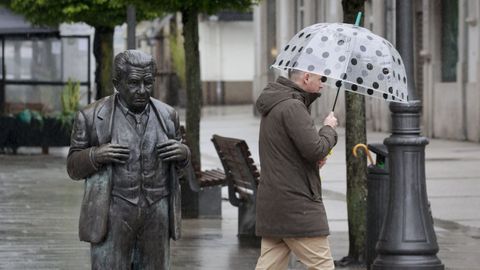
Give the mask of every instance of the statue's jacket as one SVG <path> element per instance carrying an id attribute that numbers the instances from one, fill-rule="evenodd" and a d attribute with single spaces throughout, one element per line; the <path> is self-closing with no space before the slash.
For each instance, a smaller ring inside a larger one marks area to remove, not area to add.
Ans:
<path id="1" fill-rule="evenodd" d="M 106 234 L 110 201 L 112 194 L 128 201 L 133 204 L 137 204 L 140 194 L 151 204 L 170 194 L 169 203 L 170 237 L 175 240 L 180 237 L 180 190 L 178 178 L 178 168 L 188 165 L 188 160 L 180 164 L 173 163 L 164 165 L 157 159 L 149 156 L 154 153 L 155 143 L 168 139 L 181 140 L 178 116 L 175 110 L 169 106 L 155 99 L 150 98 L 150 112 L 145 132 L 138 138 L 129 141 L 126 136 L 136 135 L 135 130 L 129 126 L 125 118 L 117 107 L 116 96 L 112 95 L 91 104 L 76 114 L 72 133 L 70 149 L 67 160 L 67 171 L 71 178 L 75 180 L 85 179 L 85 191 L 80 213 L 79 228 L 80 240 L 93 243 L 102 242 Z M 139 145 L 130 146 L 131 151 L 128 164 L 124 166 L 104 166 L 99 168 L 92 159 L 92 152 L 96 147 L 108 143 L 118 143 L 123 144 L 128 141 Z M 142 181 L 133 181 L 141 177 Z M 115 179 L 115 189 L 112 183 Z"/>

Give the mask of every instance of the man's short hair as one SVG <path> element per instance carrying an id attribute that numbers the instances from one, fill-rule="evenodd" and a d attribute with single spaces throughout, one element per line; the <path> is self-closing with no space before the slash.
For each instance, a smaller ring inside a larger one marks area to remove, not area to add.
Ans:
<path id="1" fill-rule="evenodd" d="M 294 69 L 289 69 L 288 72 L 288 78 L 293 81 L 297 80 L 300 76 L 304 74 L 305 72 L 300 70 Z"/>
<path id="2" fill-rule="evenodd" d="M 144 68 L 150 66 L 153 75 L 155 76 L 156 72 L 156 65 L 154 60 L 152 56 L 141 51 L 137 50 L 127 50 L 122 52 L 115 56 L 114 63 L 113 75 L 113 79 L 119 81 L 124 74 L 126 73 L 127 65 L 136 66 L 134 67 Z"/>

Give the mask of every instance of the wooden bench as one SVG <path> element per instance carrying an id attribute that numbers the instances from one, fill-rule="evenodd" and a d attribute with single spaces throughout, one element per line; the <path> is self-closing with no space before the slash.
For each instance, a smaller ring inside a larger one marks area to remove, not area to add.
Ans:
<path id="1" fill-rule="evenodd" d="M 228 188 L 229 200 L 232 205 L 238 207 L 238 237 L 255 237 L 255 225 L 256 219 L 255 215 L 256 201 L 256 195 L 260 174 L 251 156 L 248 146 L 244 140 L 213 135 L 212 140 L 226 173 L 226 176 Z"/>
<path id="2" fill-rule="evenodd" d="M 193 163 L 185 169 L 182 186 L 182 216 L 188 218 L 221 218 L 221 187 L 226 185 L 226 177 L 222 169 L 201 170 L 197 164 Z M 180 130 L 182 137 L 182 142 L 187 145 L 188 145 L 185 135 L 185 128 L 181 125 Z"/>
<path id="3" fill-rule="evenodd" d="M 201 188 L 207 187 L 218 186 L 226 186 L 226 177 L 222 169 L 218 169 L 200 170 L 196 164 L 193 164 L 187 168 L 188 172 L 187 172 L 189 179 L 189 187 L 192 191 L 199 192 Z"/>

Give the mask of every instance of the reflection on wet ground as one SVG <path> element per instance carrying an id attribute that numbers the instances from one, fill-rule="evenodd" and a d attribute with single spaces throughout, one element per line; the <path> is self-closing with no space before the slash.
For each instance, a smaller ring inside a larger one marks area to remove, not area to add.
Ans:
<path id="1" fill-rule="evenodd" d="M 78 222 L 79 210 L 83 192 L 83 181 L 75 182 L 69 179 L 65 170 L 65 158 L 57 156 L 31 155 L 22 155 L 10 156 L 0 155 L 0 269 L 70 269 L 89 269 L 89 245 L 78 240 Z M 186 219 L 183 223 L 181 240 L 171 242 L 172 269 L 203 269 L 207 270 L 222 269 L 253 269 L 259 254 L 259 242 L 246 239 L 242 240 L 237 238 L 237 210 L 225 200 L 222 203 L 222 219 Z M 304 269 L 293 260 L 291 269 Z"/>

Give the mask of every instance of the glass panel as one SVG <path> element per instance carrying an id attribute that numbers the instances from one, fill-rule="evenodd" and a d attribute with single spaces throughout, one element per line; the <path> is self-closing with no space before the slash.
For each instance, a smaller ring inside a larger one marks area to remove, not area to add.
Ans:
<path id="1" fill-rule="evenodd" d="M 88 80 L 88 38 L 72 38 L 64 37 L 62 40 L 64 58 L 63 65 L 63 72 L 62 79 L 65 83 L 70 78 L 80 81 L 85 82 Z"/>
<path id="2" fill-rule="evenodd" d="M 80 108 L 82 108 L 88 105 L 88 87 L 86 86 L 80 86 Z"/>
<path id="3" fill-rule="evenodd" d="M 88 76 L 88 38 L 74 38 L 64 37 L 61 39 L 54 38 L 34 39 L 9 39 L 5 40 L 5 71 L 6 75 L 5 96 L 5 112 L 8 114 L 15 114 L 27 108 L 38 111 L 46 115 L 56 114 L 62 111 L 60 99 L 64 86 L 42 85 L 19 85 L 9 84 L 9 80 L 23 80 L 29 82 L 40 81 L 46 83 L 50 82 L 54 83 L 67 82 L 69 78 L 83 83 L 87 82 Z M 88 86 L 80 86 L 80 98 L 80 107 L 86 106 L 88 98 Z"/>
<path id="4" fill-rule="evenodd" d="M 35 110 L 45 115 L 54 115 L 59 113 L 62 111 L 61 98 L 61 93 L 65 86 L 49 86 L 39 85 L 35 86 L 27 85 L 6 85 L 6 101 L 5 106 L 7 114 L 15 114 L 25 109 Z M 85 86 L 80 86 L 80 107 L 87 105 L 87 94 L 88 88 Z"/>
<path id="5" fill-rule="evenodd" d="M 77 81 L 86 82 L 88 79 L 88 38 L 74 38 L 64 37 L 61 39 L 52 38 L 37 40 L 17 40 L 13 39 L 5 41 L 6 71 L 6 79 L 11 80 L 60 81 L 66 82 L 70 77 Z"/>
<path id="6" fill-rule="evenodd" d="M 51 81 L 59 81 L 61 77 L 60 71 L 61 55 L 59 52 L 59 40 L 55 39 L 45 39 L 41 40 L 5 40 L 5 53 L 6 79 L 11 80 L 28 80 Z"/>
<path id="7" fill-rule="evenodd" d="M 442 77 L 442 81 L 447 82 L 452 82 L 456 81 L 456 65 L 458 61 L 458 0 L 442 0 L 441 19 L 442 26 L 441 43 Z"/>

